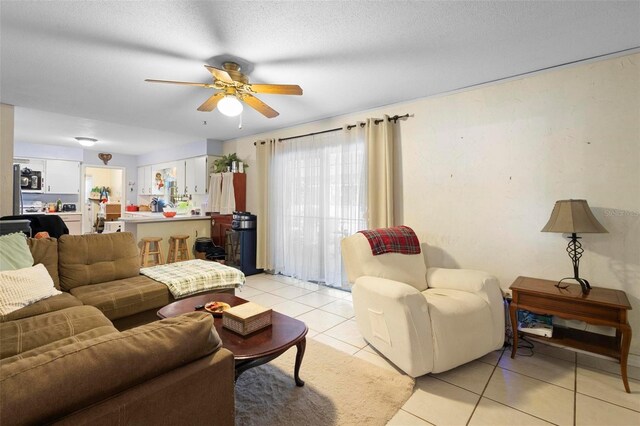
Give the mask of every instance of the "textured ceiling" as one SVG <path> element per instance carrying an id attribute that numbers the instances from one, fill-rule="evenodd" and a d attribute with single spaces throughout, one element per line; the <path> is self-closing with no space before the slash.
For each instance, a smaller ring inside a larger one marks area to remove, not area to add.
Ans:
<path id="1" fill-rule="evenodd" d="M 0 2 L 0 101 L 16 105 L 16 140 L 41 143 L 72 144 L 74 136 L 91 136 L 104 141 L 113 152 L 138 154 L 165 146 L 205 139 L 225 140 L 421 97 L 640 46 L 640 2 L 521 1 L 517 2 L 387 1 L 242 2 L 212 1 L 66 1 Z M 259 97 L 281 113 L 271 120 L 245 107 L 243 130 L 238 130 L 238 120 L 222 116 L 218 111 L 203 113 L 195 110 L 212 92 L 203 88 L 144 83 L 145 78 L 206 82 L 212 81 L 203 64 L 218 66 L 229 56 L 241 61 L 252 82 L 300 84 L 304 91 L 303 97 L 263 95 Z"/>

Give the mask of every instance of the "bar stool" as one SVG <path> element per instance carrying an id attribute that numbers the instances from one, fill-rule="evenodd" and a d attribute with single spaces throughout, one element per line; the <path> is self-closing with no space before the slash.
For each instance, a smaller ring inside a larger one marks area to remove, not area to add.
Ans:
<path id="1" fill-rule="evenodd" d="M 190 260 L 190 256 L 189 251 L 187 244 L 187 240 L 189 237 L 189 235 L 171 235 L 169 241 L 169 250 L 167 258 L 167 263 L 171 263 L 186 260 Z"/>
<path id="2" fill-rule="evenodd" d="M 142 240 L 143 245 L 142 245 L 140 254 L 141 262 L 141 266 L 143 267 L 159 265 L 164 263 L 162 251 L 160 243 L 163 239 L 159 237 L 143 237 Z M 148 258 L 151 256 L 151 259 Z"/>

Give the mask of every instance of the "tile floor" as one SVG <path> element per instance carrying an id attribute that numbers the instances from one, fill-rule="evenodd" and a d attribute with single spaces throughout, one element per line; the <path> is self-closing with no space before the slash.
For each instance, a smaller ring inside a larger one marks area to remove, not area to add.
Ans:
<path id="1" fill-rule="evenodd" d="M 495 351 L 482 358 L 441 374 L 430 374 L 418 378 L 412 395 L 387 425 L 542 425 L 546 424 L 567 425 L 640 425 L 640 368 L 629 366 L 629 378 L 632 394 L 625 393 L 619 374 L 619 365 L 611 361 L 537 343 L 532 357 L 521 356 L 511 359 L 509 351 Z M 236 292 L 238 296 L 304 321 L 310 329 L 307 336 L 356 357 L 401 374 L 396 368 L 366 343 L 357 330 L 350 293 L 286 277 L 263 274 L 248 277 L 243 289 Z"/>

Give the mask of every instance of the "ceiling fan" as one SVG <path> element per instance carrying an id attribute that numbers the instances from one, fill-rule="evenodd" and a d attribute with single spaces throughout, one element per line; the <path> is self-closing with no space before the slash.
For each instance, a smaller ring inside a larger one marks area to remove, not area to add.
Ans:
<path id="1" fill-rule="evenodd" d="M 214 83 L 200 83 L 162 80 L 146 79 L 146 82 L 176 84 L 203 87 L 222 91 L 212 95 L 201 105 L 196 109 L 203 112 L 209 112 L 217 107 L 221 113 L 230 116 L 238 116 L 242 111 L 243 107 L 239 100 L 244 102 L 268 118 L 275 118 L 279 113 L 253 95 L 257 93 L 285 95 L 302 95 L 303 91 L 298 85 L 262 84 L 250 84 L 247 76 L 240 72 L 241 66 L 234 62 L 225 62 L 223 66 L 224 70 L 207 65 L 203 65 L 212 75 Z"/>

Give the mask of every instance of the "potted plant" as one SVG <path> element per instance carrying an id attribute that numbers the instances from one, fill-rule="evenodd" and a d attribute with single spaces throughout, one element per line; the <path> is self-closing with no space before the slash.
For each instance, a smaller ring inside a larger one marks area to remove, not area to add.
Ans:
<path id="1" fill-rule="evenodd" d="M 89 196 L 90 199 L 94 199 L 96 200 L 100 198 L 101 191 L 101 187 L 96 186 L 91 189 L 91 192 Z"/>
<path id="2" fill-rule="evenodd" d="M 217 173 L 226 172 L 227 170 L 232 171 L 232 165 L 234 161 L 238 164 L 243 163 L 243 168 L 248 168 L 248 165 L 238 158 L 236 153 L 232 153 L 227 155 L 223 155 L 222 157 L 217 159 L 213 161 L 214 167 L 214 172 Z"/>
<path id="3" fill-rule="evenodd" d="M 111 193 L 110 187 L 104 187 L 96 186 L 91 189 L 91 194 L 90 192 L 89 198 L 95 200 L 100 200 L 103 193 L 104 192 L 106 193 L 107 197 L 110 196 L 110 191 Z"/>

